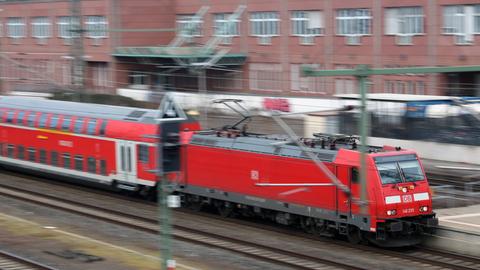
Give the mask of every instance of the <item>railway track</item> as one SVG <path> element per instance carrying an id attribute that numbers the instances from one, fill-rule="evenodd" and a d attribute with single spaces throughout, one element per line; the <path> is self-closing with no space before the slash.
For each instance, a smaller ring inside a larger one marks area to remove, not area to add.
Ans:
<path id="1" fill-rule="evenodd" d="M 175 224 L 173 233 L 175 238 L 186 241 L 228 250 L 273 263 L 289 266 L 298 269 L 370 269 L 372 268 L 342 263 L 336 261 L 302 254 L 258 244 L 248 242 L 237 239 L 196 230 Z M 155 219 L 125 213 L 60 198 L 27 190 L 14 188 L 7 185 L 0 184 L 0 195 L 3 195 L 75 213 L 84 215 L 151 233 L 158 234 L 158 226 Z M 332 248 L 351 249 L 367 257 L 378 257 L 383 256 L 393 258 L 399 258 L 418 263 L 419 266 L 439 267 L 443 269 L 463 269 L 467 270 L 480 269 L 480 259 L 441 251 L 419 248 L 404 251 L 386 250 L 368 246 L 350 245 L 349 243 L 327 239 L 312 239 L 311 235 L 299 233 L 295 236 L 303 237 L 307 241 L 315 241 L 315 245 L 332 245 Z M 274 228 L 270 225 L 264 226 L 236 219 L 229 222 L 236 225 L 248 226 L 285 233 L 292 235 L 296 234 L 288 230 Z M 210 218 L 215 219 L 220 217 L 207 214 Z"/>
<path id="2" fill-rule="evenodd" d="M 310 256 L 292 251 L 274 248 L 241 240 L 194 229 L 185 227 L 179 225 L 175 225 L 172 234 L 174 238 L 181 240 L 212 247 L 219 248 L 277 264 L 292 267 L 296 269 L 348 269 L 357 270 L 370 269 L 362 267 Z M 55 197 L 30 191 L 0 185 L 0 195 L 9 197 L 69 212 L 86 216 L 100 220 L 109 222 L 142 231 L 158 235 L 159 231 L 157 221 L 154 219 L 138 216 L 94 206 Z"/>
<path id="3" fill-rule="evenodd" d="M 292 267 L 296 269 L 369 269 L 369 268 L 342 263 L 332 260 L 310 256 L 254 243 L 197 230 L 182 226 L 174 225 L 173 236 L 177 239 L 231 251 L 258 259 Z M 0 194 L 6 196 L 71 212 L 118 224 L 124 226 L 151 233 L 158 234 L 158 225 L 155 219 L 120 212 L 53 196 L 0 185 Z M 356 246 L 337 241 L 332 241 L 324 239 L 322 245 L 329 244 L 358 250 L 365 253 L 365 256 L 377 256 L 381 254 L 385 256 L 405 259 L 411 262 L 448 269 L 458 269 L 465 270 L 480 269 L 480 259 L 460 255 L 441 252 L 441 256 L 431 253 L 435 251 L 421 249 L 413 251 L 401 252 L 365 246 Z"/>
<path id="4" fill-rule="evenodd" d="M 3 270 L 57 270 L 51 267 L 31 260 L 5 251 L 0 251 L 0 269 Z"/>

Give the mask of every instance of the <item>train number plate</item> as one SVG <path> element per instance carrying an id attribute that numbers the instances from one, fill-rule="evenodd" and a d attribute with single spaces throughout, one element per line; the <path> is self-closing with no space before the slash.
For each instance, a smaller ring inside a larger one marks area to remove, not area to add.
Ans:
<path id="1" fill-rule="evenodd" d="M 402 213 L 405 214 L 414 213 L 415 209 L 413 208 L 405 208 L 407 209 L 402 209 Z"/>

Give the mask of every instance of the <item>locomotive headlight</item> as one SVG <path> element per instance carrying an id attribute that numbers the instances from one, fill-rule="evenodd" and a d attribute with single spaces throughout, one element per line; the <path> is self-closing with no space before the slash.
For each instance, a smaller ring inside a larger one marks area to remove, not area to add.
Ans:
<path id="1" fill-rule="evenodd" d="M 392 210 L 387 210 L 386 212 L 388 216 L 391 216 L 396 214 L 396 210 L 394 209 Z"/>
<path id="2" fill-rule="evenodd" d="M 420 212 L 427 212 L 428 210 L 428 206 L 421 206 L 419 209 Z"/>

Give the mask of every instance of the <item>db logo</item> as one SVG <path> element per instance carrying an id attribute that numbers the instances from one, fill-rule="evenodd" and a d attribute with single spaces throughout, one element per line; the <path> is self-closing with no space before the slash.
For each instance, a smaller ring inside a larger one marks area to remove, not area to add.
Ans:
<path id="1" fill-rule="evenodd" d="M 259 180 L 259 172 L 256 170 L 251 170 L 251 179 L 254 180 Z"/>
<path id="2" fill-rule="evenodd" d="M 402 198 L 403 202 L 411 202 L 413 201 L 412 196 L 413 195 L 402 195 Z"/>

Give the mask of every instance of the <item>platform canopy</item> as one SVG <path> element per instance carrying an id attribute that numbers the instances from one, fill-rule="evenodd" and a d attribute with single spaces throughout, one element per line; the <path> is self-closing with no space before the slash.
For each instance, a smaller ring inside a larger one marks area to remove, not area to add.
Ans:
<path id="1" fill-rule="evenodd" d="M 117 47 L 112 55 L 116 57 L 143 58 L 170 59 L 179 59 L 190 62 L 200 62 L 210 58 L 215 55 L 216 51 L 212 49 L 206 49 L 202 47 Z M 246 59 L 246 54 L 238 53 L 228 53 L 223 55 L 216 64 L 224 66 L 243 65 Z"/>

